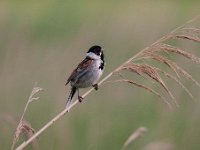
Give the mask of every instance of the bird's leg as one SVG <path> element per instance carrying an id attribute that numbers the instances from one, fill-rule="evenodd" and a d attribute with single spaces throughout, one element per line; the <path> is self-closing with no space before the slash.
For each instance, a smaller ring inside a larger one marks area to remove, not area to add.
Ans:
<path id="1" fill-rule="evenodd" d="M 95 90 L 98 90 L 98 84 L 93 84 L 95 85 L 91 85 L 93 86 Z"/>
<path id="2" fill-rule="evenodd" d="M 82 102 L 83 98 L 83 97 L 79 95 L 79 88 L 78 90 L 78 99 L 80 103 Z"/>

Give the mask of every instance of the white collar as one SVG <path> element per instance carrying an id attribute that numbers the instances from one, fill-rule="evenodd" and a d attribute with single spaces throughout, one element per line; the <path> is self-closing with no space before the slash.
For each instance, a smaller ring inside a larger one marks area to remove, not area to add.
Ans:
<path id="1" fill-rule="evenodd" d="M 86 56 L 91 58 L 94 59 L 100 59 L 100 56 L 99 56 L 92 52 L 88 52 L 90 53 L 86 53 Z"/>

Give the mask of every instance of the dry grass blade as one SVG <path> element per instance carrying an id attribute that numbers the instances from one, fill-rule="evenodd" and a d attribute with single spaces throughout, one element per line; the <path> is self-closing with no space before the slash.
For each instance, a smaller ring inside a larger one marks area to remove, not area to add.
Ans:
<path id="1" fill-rule="evenodd" d="M 179 78 L 181 78 L 180 77 L 179 73 L 189 80 L 190 80 L 199 87 L 200 87 L 200 83 L 197 81 L 187 72 L 181 67 L 174 62 L 165 57 L 158 54 L 151 54 L 148 52 L 147 54 L 146 51 L 142 57 L 140 58 L 145 59 L 146 59 L 150 58 L 160 62 L 166 65 L 174 71 Z M 156 52 L 160 51 L 157 49 L 159 49 L 170 52 L 176 53 L 186 57 L 194 62 L 199 64 L 200 62 L 200 58 L 192 54 L 181 49 L 179 49 L 170 45 L 164 44 L 157 44 L 159 45 L 155 46 L 154 53 L 156 50 Z"/>
<path id="2" fill-rule="evenodd" d="M 197 36 L 183 35 L 175 35 L 170 37 L 173 39 L 185 39 L 190 40 L 194 42 L 200 42 L 200 38 L 196 37 Z"/>
<path id="3" fill-rule="evenodd" d="M 148 87 L 144 85 L 137 83 L 132 80 L 122 79 L 118 80 L 113 81 L 115 82 L 126 82 L 134 85 L 140 88 L 142 88 L 148 91 L 149 92 L 153 93 L 154 94 L 163 100 L 169 107 L 170 108 L 172 108 L 171 104 L 162 96 L 157 92 L 151 88 Z"/>
<path id="4" fill-rule="evenodd" d="M 34 97 L 37 93 L 43 90 L 41 87 L 36 87 L 38 86 L 34 87 L 33 88 L 33 89 L 29 97 L 25 107 L 22 115 L 20 121 L 22 121 L 26 111 L 28 107 L 28 106 L 32 101 L 37 100 L 40 98 L 38 97 Z"/>
<path id="5" fill-rule="evenodd" d="M 168 52 L 172 52 L 183 56 L 198 64 L 200 63 L 200 58 L 194 55 L 193 54 L 186 51 L 182 49 L 180 49 L 176 47 L 166 44 L 161 44 L 159 47 L 160 49 Z"/>
<path id="6" fill-rule="evenodd" d="M 38 100 L 40 98 L 38 97 L 34 97 L 34 95 L 43 90 L 41 87 L 34 87 L 29 97 L 28 102 L 32 102 L 34 100 Z"/>
<path id="7" fill-rule="evenodd" d="M 186 78 L 189 80 L 190 80 L 196 85 L 199 87 L 200 87 L 200 83 L 194 79 L 191 75 L 182 68 L 179 66 L 174 62 L 175 63 L 173 63 L 176 68 L 180 73 L 181 74 Z"/>
<path id="8" fill-rule="evenodd" d="M 175 66 L 174 65 L 172 61 L 165 57 L 161 55 L 157 54 L 150 54 L 149 57 L 150 58 L 162 63 L 169 67 L 173 72 L 175 72 L 178 77 L 180 77 Z"/>
<path id="9" fill-rule="evenodd" d="M 36 86 L 34 87 L 33 88 L 33 89 L 29 97 L 25 107 L 22 115 L 20 119 L 19 123 L 17 127 L 14 135 L 12 148 L 13 150 L 15 146 L 17 141 L 18 141 L 19 136 L 22 131 L 24 131 L 24 132 L 28 139 L 29 138 L 36 132 L 29 132 L 31 131 L 35 131 L 30 129 L 33 129 L 30 125 L 23 121 L 24 117 L 24 116 L 29 105 L 32 101 L 37 100 L 40 98 L 38 97 L 34 97 L 35 95 L 36 94 L 44 89 L 41 88 Z M 33 143 L 35 143 L 34 141 L 32 142 L 34 147 L 37 147 L 34 145 L 37 145 Z"/>
<path id="10" fill-rule="evenodd" d="M 144 64 L 138 64 L 130 63 L 125 66 L 120 69 L 123 70 L 128 70 L 132 72 L 136 73 L 141 76 L 143 76 L 143 74 L 145 74 L 157 82 L 167 91 L 168 91 L 168 90 L 165 84 L 157 72 L 155 68 L 151 67 L 150 65 Z"/>
<path id="11" fill-rule="evenodd" d="M 156 53 L 163 51 L 169 53 L 167 54 L 172 53 L 176 53 L 176 54 L 184 56 L 186 58 L 187 58 L 193 62 L 194 62 L 198 64 L 200 63 L 200 58 L 191 53 L 188 52 L 184 50 L 171 45 L 160 43 L 156 45 L 155 44 L 154 48 L 143 53 L 143 54 L 140 59 L 144 59 L 151 58 L 159 61 L 164 63 L 170 67 L 172 67 L 172 65 L 170 62 L 172 61 L 167 58 L 161 55 L 155 53 L 158 52 Z M 172 69 L 174 68 L 170 68 Z"/>
<path id="12" fill-rule="evenodd" d="M 183 88 L 190 97 L 194 100 L 195 100 L 193 95 L 191 93 L 179 80 L 174 76 L 158 68 L 157 67 L 158 71 L 159 71 L 165 75 L 167 77 L 171 79 L 176 82 L 179 86 Z"/>
<path id="13" fill-rule="evenodd" d="M 182 75 L 193 82 L 194 83 L 198 86 L 200 85 L 193 77 L 182 68 L 174 62 L 170 60 L 166 57 L 158 53 L 162 51 L 169 53 L 175 53 L 179 55 L 183 56 L 188 59 L 195 63 L 199 64 L 200 62 L 200 58 L 191 53 L 188 52 L 184 50 L 167 44 L 159 43 L 152 48 L 152 49 L 145 52 L 144 51 L 143 55 L 139 58 L 145 60 L 150 58 L 168 66 L 172 71 L 176 73 L 176 74 L 179 79 L 181 74 Z M 177 78 L 170 74 L 169 74 L 158 68 L 154 68 L 161 72 L 167 77 L 170 78 L 180 85 L 188 94 L 192 99 L 194 99 L 193 95 L 191 93 Z M 190 29 L 192 31 L 198 32 L 200 30 Z M 179 74 L 180 72 L 180 76 Z"/>
<path id="14" fill-rule="evenodd" d="M 200 29 L 195 27 L 184 27 L 180 29 L 178 33 L 178 31 L 172 34 L 169 34 L 171 35 L 167 38 L 170 39 L 181 39 L 186 40 L 184 39 L 189 40 L 194 42 L 198 42 L 199 44 L 200 40 L 199 36 L 200 32 Z"/>
<path id="15" fill-rule="evenodd" d="M 125 142 L 122 148 L 122 150 L 125 150 L 123 149 L 127 148 L 128 144 L 129 145 L 140 137 L 146 132 L 147 132 L 147 128 L 145 127 L 141 127 L 139 128 L 131 134 Z"/>
<path id="16" fill-rule="evenodd" d="M 187 32 L 191 34 L 195 34 L 193 33 L 199 34 L 200 33 L 200 29 L 198 28 L 192 28 L 186 27 L 188 28 L 184 28 L 180 29 L 184 32 Z"/>

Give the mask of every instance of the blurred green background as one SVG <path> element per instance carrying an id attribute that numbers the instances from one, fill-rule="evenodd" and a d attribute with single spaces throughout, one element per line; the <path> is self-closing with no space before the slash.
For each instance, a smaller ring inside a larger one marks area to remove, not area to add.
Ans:
<path id="1" fill-rule="evenodd" d="M 94 0 L 76 1 L 68 0 L 64 1 L 58 0 L 41 1 L 37 0 L 0 0 L 0 84 L 0 149 L 10 149 L 12 144 L 12 140 L 16 125 L 22 113 L 33 86 L 37 82 L 40 87 L 44 88 L 43 92 L 39 94 L 40 100 L 31 104 L 24 118 L 32 125 L 35 130 L 40 129 L 43 125 L 63 109 L 69 92 L 69 87 L 64 86 L 65 82 L 71 71 L 84 56 L 88 48 L 95 44 L 103 46 L 105 50 L 106 60 L 106 68 L 104 76 L 141 49 L 151 44 L 157 39 L 188 20 L 199 14 L 200 4 L 199 0 L 187 1 L 188 0 L 176 1 L 172 0 L 166 1 L 150 1 L 146 0 L 124 1 L 105 0 L 99 1 Z M 180 108 L 169 109 L 167 105 L 160 100 L 155 96 L 131 85 L 121 83 L 105 84 L 100 88 L 98 92 L 93 92 L 87 97 L 83 103 L 78 105 L 59 121 L 40 136 L 37 140 L 39 145 L 39 149 L 58 150 L 115 150 L 120 149 L 125 141 L 134 130 L 141 126 L 148 128 L 148 132 L 141 138 L 130 145 L 127 149 L 138 149 L 149 150 L 158 148 L 160 150 L 196 150 L 200 149 L 200 114 L 199 89 L 191 83 L 183 81 L 196 97 L 197 101 L 194 103 L 186 93 L 181 89 L 168 82 L 169 87 L 174 88 L 174 93 L 180 105 Z M 186 61 L 185 69 L 192 73 L 197 80 L 199 79 L 199 66 L 193 64 Z M 180 47 L 186 47 L 199 56 L 200 56 L 199 45 L 191 43 L 178 42 Z M 29 145 L 26 149 L 33 149 Z M 87 90 L 82 89 L 81 93 Z"/>

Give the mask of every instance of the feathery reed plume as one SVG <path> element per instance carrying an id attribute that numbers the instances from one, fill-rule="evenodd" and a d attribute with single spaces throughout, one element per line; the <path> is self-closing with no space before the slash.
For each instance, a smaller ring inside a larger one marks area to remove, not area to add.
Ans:
<path id="1" fill-rule="evenodd" d="M 138 83 L 132 80 L 122 79 L 118 80 L 113 81 L 115 82 L 124 82 L 137 86 L 137 87 L 145 89 L 145 90 L 154 94 L 160 98 L 163 99 L 166 104 L 171 108 L 171 106 L 169 102 L 164 98 L 166 97 L 164 97 L 157 92 L 152 89 L 151 88 L 144 85 Z"/>
<path id="2" fill-rule="evenodd" d="M 35 131 L 31 126 L 30 124 L 25 121 L 21 121 L 17 127 L 14 137 L 13 141 L 14 145 L 16 144 L 21 134 L 24 134 L 26 139 L 29 139 L 35 132 Z M 35 139 L 32 143 L 33 149 L 39 149 L 39 146 L 36 140 Z"/>
<path id="3" fill-rule="evenodd" d="M 129 145 L 140 137 L 146 132 L 147 132 L 147 128 L 145 127 L 141 127 L 139 128 L 130 135 L 123 145 L 122 150 L 126 149 L 128 145 Z"/>
<path id="4" fill-rule="evenodd" d="M 168 88 L 165 84 L 161 77 L 158 73 L 156 69 L 153 67 L 149 65 L 145 64 L 140 64 L 128 63 L 130 64 L 125 64 L 127 65 L 123 66 L 116 71 L 119 72 L 123 70 L 127 70 L 131 72 L 133 72 L 143 77 L 144 77 L 144 74 L 148 76 L 154 80 L 161 85 L 164 89 L 170 96 L 175 102 L 177 104 L 174 97 Z M 152 88 L 151 91 L 153 91 Z"/>
<path id="5" fill-rule="evenodd" d="M 199 43 L 200 41 L 199 36 L 199 28 L 189 26 L 195 21 L 199 20 L 200 16 L 198 16 L 187 22 L 181 26 L 178 27 L 169 33 L 165 35 L 149 46 L 145 48 L 130 58 L 114 70 L 111 72 L 99 82 L 99 86 L 104 82 L 111 77 L 116 73 L 120 74 L 126 67 L 128 71 L 137 73 L 139 76 L 143 76 L 143 77 L 147 76 L 151 79 L 158 83 L 167 93 L 171 98 L 175 104 L 175 105 L 179 106 L 175 99 L 169 88 L 168 88 L 158 72 L 158 69 L 155 69 L 155 66 L 147 64 L 145 61 L 150 60 L 156 60 L 163 64 L 168 66 L 178 77 L 182 75 L 184 77 L 190 80 L 194 83 L 200 87 L 198 82 L 188 73 L 182 68 L 178 65 L 172 60 L 171 60 L 165 56 L 163 56 L 162 52 L 166 52 L 171 54 L 174 53 L 187 58 L 193 62 L 198 63 L 200 58 L 190 54 L 182 49 L 171 45 L 169 46 L 168 47 L 165 43 L 166 41 L 176 39 L 187 40 Z M 78 102 L 78 98 L 70 105 L 68 109 L 65 109 L 58 114 L 51 120 L 47 123 L 37 132 L 30 138 L 26 141 L 24 141 L 21 145 L 17 147 L 17 150 L 21 150 L 52 125 L 63 116 L 68 112 L 68 110 L 75 106 Z M 141 87 L 145 88 L 145 86 L 141 84 L 138 84 L 133 81 L 129 79 L 122 79 L 125 81 L 135 85 Z M 93 88 L 89 90 L 81 97 L 85 97 L 93 91 Z M 135 61 L 139 61 L 141 60 L 145 62 L 144 64 Z M 145 89 L 151 89 L 147 91 L 154 91 L 153 89 L 147 88 Z M 170 75 L 167 76 L 175 79 L 177 79 L 172 77 L 172 73 L 170 77 Z M 152 92 L 155 93 L 159 93 L 157 92 Z M 185 86 L 181 86 L 182 88 Z M 155 95 L 159 95 L 161 94 L 157 94 Z M 158 57 L 155 56 L 160 56 Z"/>
<path id="6" fill-rule="evenodd" d="M 155 68 L 167 77 L 176 82 L 179 86 L 183 88 L 188 95 L 193 99 L 194 99 L 194 97 L 191 93 L 181 82 L 181 81 L 171 74 L 168 73 L 158 68 Z"/>
<path id="7" fill-rule="evenodd" d="M 21 133 L 24 133 L 26 135 L 26 139 L 29 139 L 35 132 L 35 130 L 31 127 L 32 126 L 25 121 L 22 120 L 24 120 L 24 116 L 26 112 L 28 107 L 31 102 L 39 99 L 39 97 L 34 97 L 35 95 L 36 94 L 42 90 L 43 90 L 42 88 L 35 86 L 34 86 L 32 91 L 29 97 L 25 107 L 23 113 L 21 117 L 18 125 L 15 132 L 13 140 L 12 148 L 13 150 L 18 140 Z M 32 143 L 34 148 L 37 149 L 38 149 L 38 146 L 36 141 L 34 140 Z"/>
<path id="8" fill-rule="evenodd" d="M 178 39 L 189 40 L 195 42 L 200 43 L 200 33 L 198 28 L 181 28 L 179 29 L 174 31 L 170 33 L 163 37 L 163 39 L 155 43 L 140 53 L 135 57 L 130 62 L 126 63 L 117 69 L 115 72 L 121 74 L 122 70 L 126 70 L 129 72 L 135 73 L 140 76 L 148 80 L 149 80 L 146 76 L 150 77 L 152 79 L 162 86 L 161 87 L 167 92 L 167 93 L 171 98 L 177 107 L 179 105 L 176 100 L 172 93 L 160 75 L 159 72 L 163 74 L 164 74 L 164 76 L 169 78 L 173 80 L 188 93 L 189 96 L 194 99 L 194 98 L 190 91 L 183 85 L 179 79 L 181 75 L 191 81 L 199 87 L 200 87 L 200 83 L 193 78 L 193 77 L 174 61 L 172 60 L 168 57 L 163 54 L 167 53 L 169 55 L 176 54 L 180 56 L 182 56 L 195 63 L 198 64 L 200 63 L 200 58 L 189 52 L 181 48 L 172 45 L 166 44 L 164 43 L 171 39 Z M 172 73 L 168 73 L 162 69 L 154 66 L 152 65 L 147 64 L 147 60 L 149 61 L 153 60 L 165 65 L 172 71 Z M 151 93 L 153 93 L 157 95 L 157 96 L 162 94 L 158 92 L 157 92 L 151 88 L 150 89 L 151 91 L 155 91 Z M 131 82 L 136 83 L 129 79 L 123 79 L 123 81 L 128 81 L 130 84 Z M 172 74 L 175 73 L 178 78 L 177 78 Z M 142 60 L 143 63 L 139 62 Z M 137 84 L 134 85 L 138 86 Z"/>

